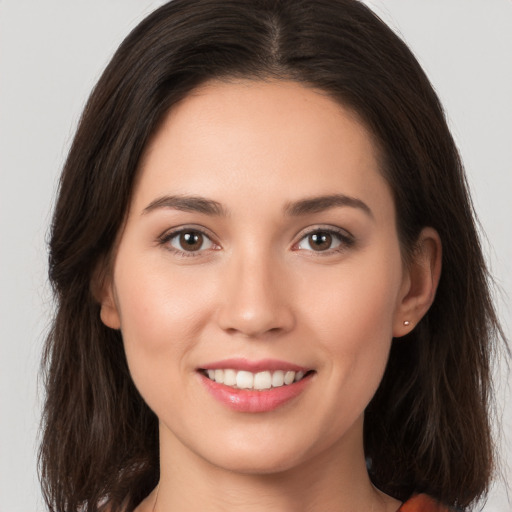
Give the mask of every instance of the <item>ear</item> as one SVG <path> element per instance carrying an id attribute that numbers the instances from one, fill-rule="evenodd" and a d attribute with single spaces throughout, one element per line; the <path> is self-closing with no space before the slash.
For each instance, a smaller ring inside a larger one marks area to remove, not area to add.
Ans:
<path id="1" fill-rule="evenodd" d="M 112 278 L 111 275 L 107 276 L 102 268 L 103 264 L 98 270 L 94 272 L 94 276 L 91 282 L 91 291 L 95 299 L 100 305 L 100 317 L 104 325 L 116 330 L 120 329 L 121 325 L 120 317 L 115 296 L 115 292 Z"/>
<path id="2" fill-rule="evenodd" d="M 393 337 L 400 337 L 412 331 L 429 309 L 434 300 L 441 273 L 442 249 L 441 241 L 437 231 L 427 226 L 420 232 L 411 260 L 404 272 L 404 277 L 395 314 L 393 329 Z"/>

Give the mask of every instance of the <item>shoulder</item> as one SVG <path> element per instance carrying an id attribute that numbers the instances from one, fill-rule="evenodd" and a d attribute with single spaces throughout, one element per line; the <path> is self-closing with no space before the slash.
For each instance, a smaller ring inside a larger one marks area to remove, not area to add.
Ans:
<path id="1" fill-rule="evenodd" d="M 404 503 L 402 505 L 397 512 L 454 512 L 454 510 L 440 503 L 433 498 L 425 494 L 417 494 L 412 497 Z"/>

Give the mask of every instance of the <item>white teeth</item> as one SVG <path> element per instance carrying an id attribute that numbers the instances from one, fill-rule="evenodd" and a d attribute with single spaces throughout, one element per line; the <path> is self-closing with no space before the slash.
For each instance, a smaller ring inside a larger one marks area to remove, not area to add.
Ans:
<path id="1" fill-rule="evenodd" d="M 224 369 L 224 384 L 230 386 L 235 386 L 236 384 L 237 372 L 234 370 L 230 369 L 226 369 L 225 371 Z"/>
<path id="2" fill-rule="evenodd" d="M 238 388 L 243 389 L 249 389 L 253 387 L 254 377 L 252 373 L 247 371 L 240 371 L 237 373 L 236 380 L 236 384 Z"/>
<path id="3" fill-rule="evenodd" d="M 294 382 L 295 376 L 295 372 L 293 371 L 287 371 L 284 376 L 284 382 L 287 386 L 288 385 Z"/>
<path id="4" fill-rule="evenodd" d="M 271 388 L 272 384 L 272 379 L 271 374 L 269 371 L 259 372 L 254 377 L 254 388 L 258 390 L 269 389 Z"/>
<path id="5" fill-rule="evenodd" d="M 284 372 L 280 370 L 276 371 L 272 374 L 272 386 L 275 387 L 279 387 L 284 385 Z"/>
<path id="6" fill-rule="evenodd" d="M 237 371 L 233 369 L 210 369 L 206 371 L 208 378 L 218 383 L 241 389 L 246 389 L 265 390 L 291 384 L 300 381 L 305 375 L 305 371 L 288 371 L 278 370 L 273 372 L 269 371 L 265 371 L 254 373 L 247 371 Z"/>

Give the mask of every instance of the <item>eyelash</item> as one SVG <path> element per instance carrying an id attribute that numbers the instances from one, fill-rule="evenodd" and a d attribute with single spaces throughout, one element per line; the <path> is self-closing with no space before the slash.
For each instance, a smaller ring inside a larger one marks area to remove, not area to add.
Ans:
<path id="1" fill-rule="evenodd" d="M 323 251 L 318 251 L 303 249 L 295 249 L 301 251 L 306 250 L 314 255 L 314 257 L 323 257 L 341 253 L 345 251 L 354 245 L 355 241 L 354 237 L 346 231 L 340 229 L 316 227 L 302 234 L 298 242 L 292 246 L 297 247 L 300 243 L 308 237 L 315 234 L 328 234 L 338 239 L 339 243 L 337 247 Z M 170 242 L 175 238 L 183 234 L 189 233 L 194 234 L 199 234 L 206 238 L 215 247 L 215 251 L 219 247 L 212 239 L 208 233 L 201 229 L 196 227 L 190 228 L 185 227 L 170 231 L 165 233 L 158 238 L 159 245 L 166 246 L 167 249 L 180 257 L 196 257 L 201 255 L 206 249 L 194 251 L 184 251 L 170 245 Z"/>

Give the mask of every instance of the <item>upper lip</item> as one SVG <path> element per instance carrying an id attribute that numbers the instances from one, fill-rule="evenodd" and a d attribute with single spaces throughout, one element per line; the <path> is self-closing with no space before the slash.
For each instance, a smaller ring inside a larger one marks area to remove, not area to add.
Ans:
<path id="1" fill-rule="evenodd" d="M 275 371 L 280 370 L 287 371 L 306 372 L 310 370 L 309 368 L 285 361 L 273 359 L 250 360 L 243 358 L 231 358 L 208 363 L 199 368 L 205 370 L 225 369 L 242 370 L 254 373 L 265 371 Z"/>

